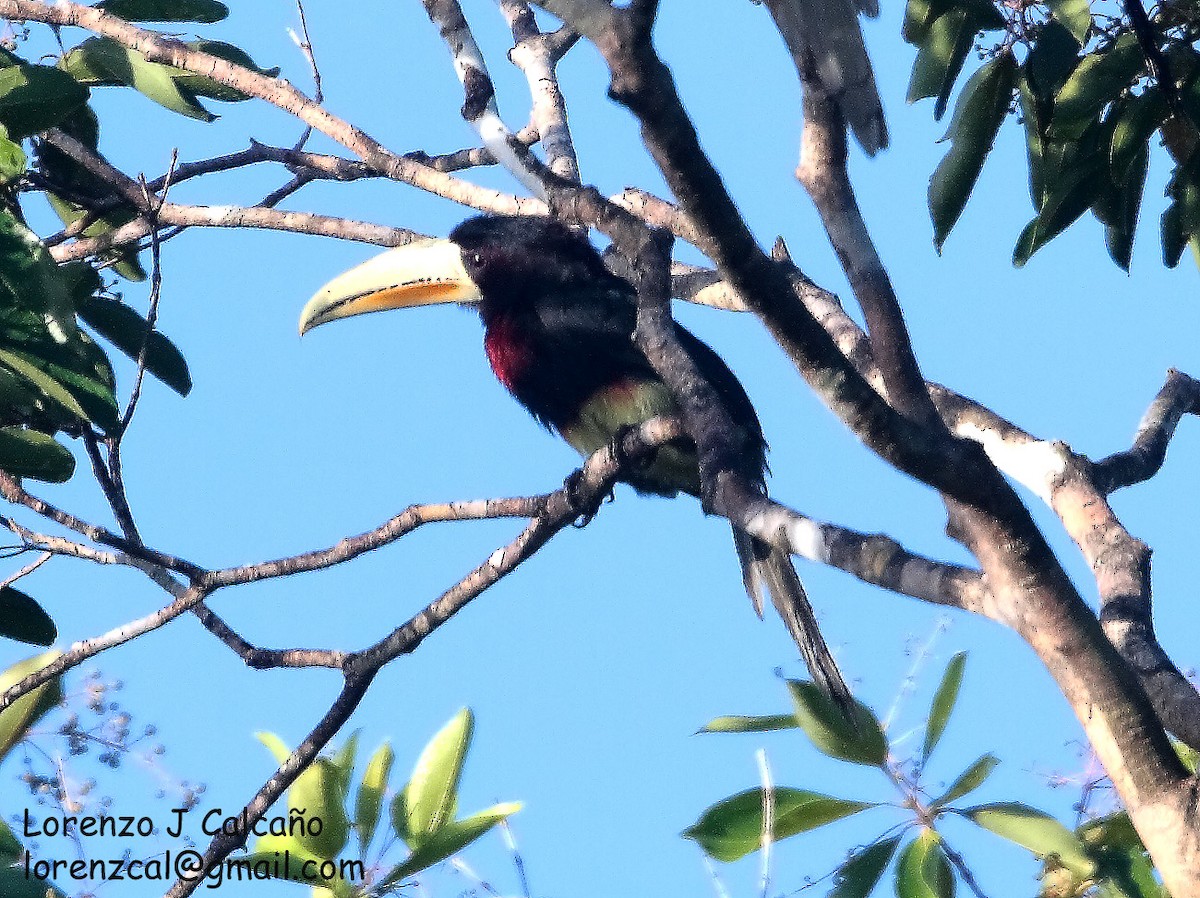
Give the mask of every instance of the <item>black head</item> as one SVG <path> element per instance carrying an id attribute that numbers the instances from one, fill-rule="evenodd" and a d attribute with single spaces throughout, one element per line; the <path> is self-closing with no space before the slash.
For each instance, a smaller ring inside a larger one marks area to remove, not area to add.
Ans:
<path id="1" fill-rule="evenodd" d="M 452 230 L 448 238 L 460 247 L 464 267 L 483 295 L 485 303 L 503 303 L 583 284 L 593 285 L 615 279 L 604 266 L 599 254 L 582 234 L 574 232 L 553 218 L 542 216 L 511 216 L 485 215 L 466 220 Z"/>

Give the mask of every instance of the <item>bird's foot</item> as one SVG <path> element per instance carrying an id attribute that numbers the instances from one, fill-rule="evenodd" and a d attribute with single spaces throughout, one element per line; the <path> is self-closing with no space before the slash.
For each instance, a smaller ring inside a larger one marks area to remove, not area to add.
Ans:
<path id="1" fill-rule="evenodd" d="M 648 465 L 652 462 L 653 452 L 650 457 L 636 457 L 626 450 L 626 441 L 630 434 L 640 430 L 640 425 L 624 425 L 617 429 L 609 445 L 609 450 L 618 467 L 624 470 L 637 469 Z"/>
<path id="2" fill-rule="evenodd" d="M 569 506 L 577 515 L 572 525 L 577 528 L 582 528 L 587 526 L 597 514 L 602 503 L 607 499 L 611 500 L 613 496 L 611 488 L 607 493 L 589 497 L 585 488 L 583 471 L 573 471 L 564 481 L 563 490 Z"/>

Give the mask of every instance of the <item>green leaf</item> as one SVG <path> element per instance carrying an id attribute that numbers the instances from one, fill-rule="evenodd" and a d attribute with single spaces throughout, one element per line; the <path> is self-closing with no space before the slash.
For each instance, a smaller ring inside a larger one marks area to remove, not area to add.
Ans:
<path id="1" fill-rule="evenodd" d="M 983 805 L 967 809 L 961 813 L 978 825 L 1029 850 L 1040 857 L 1053 856 L 1073 873 L 1085 877 L 1093 874 L 1095 865 L 1088 857 L 1080 840 L 1076 835 L 1052 817 L 1021 803 L 1010 802 Z"/>
<path id="2" fill-rule="evenodd" d="M 77 333 L 74 312 L 69 292 L 60 271 L 42 242 L 37 236 L 8 211 L 0 210 L 0 299 L 6 291 L 15 304 L 31 311 L 42 313 L 52 336 L 58 342 L 64 342 Z"/>
<path id="3" fill-rule="evenodd" d="M 363 853 L 371 841 L 377 828 L 394 758 L 394 752 L 389 743 L 385 742 L 375 752 L 369 761 L 357 794 L 355 810 L 355 825 L 357 829 Z"/>
<path id="4" fill-rule="evenodd" d="M 50 435 L 33 430 L 14 426 L 0 427 L 0 468 L 16 477 L 25 477 L 45 482 L 56 483 L 66 482 L 74 474 L 75 462 L 73 454 Z"/>
<path id="5" fill-rule="evenodd" d="M 0 868 L 8 866 L 18 860 L 24 850 L 22 844 L 16 839 L 7 823 L 0 819 Z"/>
<path id="6" fill-rule="evenodd" d="M 62 701 L 61 677 L 55 677 L 22 696 L 0 713 L 0 761 L 6 756 L 15 744 L 19 742 L 38 719 Z M 60 652 L 51 651 L 18 662 L 0 673 L 0 695 L 28 676 L 42 669 L 59 657 Z"/>
<path id="7" fill-rule="evenodd" d="M 853 853 L 838 869 L 834 875 L 834 887 L 827 898 L 866 898 L 878 883 L 891 860 L 901 840 L 901 836 L 896 836 L 875 842 Z"/>
<path id="8" fill-rule="evenodd" d="M 867 706 L 854 699 L 855 720 L 853 724 L 847 720 L 841 709 L 813 682 L 789 680 L 787 684 L 793 701 L 796 722 L 818 749 L 831 757 L 871 766 L 883 766 L 887 757 L 887 743 L 877 718 Z"/>
<path id="9" fill-rule="evenodd" d="M 708 856 L 724 862 L 734 861 L 759 849 L 762 843 L 763 817 L 763 789 L 752 789 L 732 796 L 708 808 L 696 823 L 682 833 L 683 837 L 695 841 Z M 877 805 L 873 803 L 848 800 L 800 789 L 778 788 L 773 790 L 774 805 L 771 839 L 778 841 L 800 833 L 812 830 Z"/>
<path id="10" fill-rule="evenodd" d="M 57 630 L 52 619 L 33 598 L 25 593 L 10 586 L 0 587 L 0 637 L 7 638 L 43 647 L 51 645 L 57 637 Z"/>
<path id="11" fill-rule="evenodd" d="M 192 387 L 192 381 L 186 360 L 172 342 L 156 330 L 150 333 L 148 321 L 131 308 L 116 300 L 101 298 L 90 298 L 79 305 L 79 317 L 92 328 L 133 360 L 137 360 L 144 344 L 146 370 L 180 395 L 187 396 Z"/>
<path id="12" fill-rule="evenodd" d="M 63 68 L 82 83 L 97 85 L 129 85 L 163 107 L 188 117 L 207 122 L 213 121 L 216 117 L 206 110 L 189 91 L 177 84 L 174 77 L 180 70 L 148 60 L 135 50 L 129 49 L 106 38 L 91 38 L 67 54 L 62 61 Z"/>
<path id="13" fill-rule="evenodd" d="M 1155 877 L 1153 864 L 1149 860 L 1144 846 L 1125 812 L 1119 812 L 1087 822 L 1078 828 L 1077 833 L 1097 865 L 1094 877 L 1099 885 L 1099 895 L 1105 898 L 1165 898 L 1166 894 Z"/>
<path id="14" fill-rule="evenodd" d="M 86 419 L 94 423 L 107 433 L 111 433 L 119 423 L 119 414 L 110 370 L 107 366 L 107 359 L 103 359 L 103 365 L 90 372 L 82 369 L 91 361 L 85 356 L 65 360 L 66 365 L 44 360 L 40 364 L 47 375 L 63 386 L 84 410 Z"/>
<path id="15" fill-rule="evenodd" d="M 925 828 L 920 835 L 906 846 L 898 861 L 896 875 L 896 893 L 899 898 L 951 898 L 955 893 L 955 879 L 943 849 L 940 837 L 934 830 Z"/>
<path id="16" fill-rule="evenodd" d="M 290 758 L 291 751 L 277 734 L 261 731 L 254 734 L 257 739 L 268 749 L 278 764 L 282 765 Z"/>
<path id="17" fill-rule="evenodd" d="M 357 748 L 361 729 L 356 729 L 350 735 L 342 746 L 330 761 L 338 772 L 340 779 L 340 786 L 343 802 L 347 799 L 352 778 L 357 755 Z"/>
<path id="18" fill-rule="evenodd" d="M 249 95 L 205 76 L 178 69 L 179 74 L 175 75 L 176 83 L 194 95 L 227 102 L 241 102 L 249 99 Z M 277 77 L 280 71 L 279 67 L 267 68 L 259 67 L 247 53 L 238 47 L 221 41 L 197 40 L 185 44 L 190 48 L 215 56 L 267 77 Z"/>
<path id="19" fill-rule="evenodd" d="M 933 22 L 950 8 L 952 4 L 951 0 L 908 0 L 902 30 L 902 38 L 910 44 L 919 45 L 923 43 Z"/>
<path id="20" fill-rule="evenodd" d="M 291 836 L 264 835 L 257 838 L 250 853 L 245 857 L 237 858 L 237 862 L 255 871 L 257 875 L 308 883 L 318 883 L 322 886 L 330 885 L 330 880 L 305 875 L 305 864 L 311 862 L 310 870 L 319 870 L 321 863 L 327 859 L 312 853 L 297 839 Z"/>
<path id="21" fill-rule="evenodd" d="M 521 803 L 509 802 L 499 804 L 463 819 L 444 824 L 402 863 L 389 872 L 380 884 L 381 888 L 385 888 L 457 854 L 507 817 L 521 809 Z"/>
<path id="22" fill-rule="evenodd" d="M 175 70 L 168 66 L 148 61 L 135 51 L 129 50 L 127 54 L 129 59 L 130 85 L 147 97 L 165 108 L 185 116 L 205 122 L 215 121 L 216 117 L 201 105 L 192 94 L 177 84 L 173 77 Z"/>
<path id="23" fill-rule="evenodd" d="M 957 102 L 954 116 L 948 132 L 953 145 L 935 170 L 928 187 L 928 201 L 934 228 L 934 242 L 939 254 L 950 231 L 960 217 L 1010 106 L 1017 68 L 1012 53 L 1005 52 L 986 63 L 969 80 Z"/>
<path id="24" fill-rule="evenodd" d="M 1200 752 L 1184 743 L 1176 739 L 1172 739 L 1172 745 L 1181 762 L 1190 774 L 1197 774 L 1198 761 L 1200 761 Z"/>
<path id="25" fill-rule="evenodd" d="M 1083 215 L 1100 196 L 1106 181 L 1106 161 L 1100 156 L 1093 155 L 1081 160 L 1077 160 L 1062 173 L 1057 184 L 1046 198 L 1038 215 L 1025 228 L 1019 238 L 1013 257 L 1013 266 L 1022 267 L 1034 253 Z"/>
<path id="26" fill-rule="evenodd" d="M 1179 205 L 1172 204 L 1164 212 L 1161 218 L 1161 238 L 1164 264 L 1169 268 L 1173 268 L 1177 266 L 1190 239 L 1190 234 L 1186 232 Z"/>
<path id="27" fill-rule="evenodd" d="M 1149 147 L 1144 147 L 1132 162 L 1123 184 L 1110 182 L 1093 208 L 1097 216 L 1105 226 L 1106 246 L 1113 261 L 1123 270 L 1128 272 L 1130 267 L 1134 237 L 1139 216 L 1148 167 Z"/>
<path id="28" fill-rule="evenodd" d="M 301 831 L 298 827 L 293 837 L 305 851 L 323 859 L 336 858 L 348 841 L 349 825 L 343 802 L 341 771 L 328 758 L 318 758 L 297 778 L 288 791 L 289 816 L 294 812 L 310 823 L 318 818 L 321 822 L 321 831 L 315 834 L 310 830 Z"/>
<path id="29" fill-rule="evenodd" d="M 1077 830 L 1077 834 L 1088 849 L 1105 847 L 1130 848 L 1143 852 L 1146 850 L 1126 811 L 1119 811 L 1108 815 L 1085 822 Z"/>
<path id="30" fill-rule="evenodd" d="M 1080 45 L 1085 43 L 1091 29 L 1092 20 L 1090 6 L 1090 0 L 1047 0 L 1047 4 L 1054 18 L 1064 25 Z"/>
<path id="31" fill-rule="evenodd" d="M 55 67 L 21 64 L 0 69 L 0 121 L 7 130 L 10 139 L 17 140 L 51 129 L 88 101 L 89 91 L 68 74 Z"/>
<path id="32" fill-rule="evenodd" d="M 1030 192 L 1031 200 L 1036 210 L 1040 208 L 1044 199 L 1044 187 L 1046 180 L 1044 168 L 1047 142 L 1045 136 L 1045 123 L 1041 118 L 1038 102 L 1030 83 L 1026 66 L 1022 66 L 1018 84 L 1018 93 L 1022 118 L 1025 130 Z"/>
<path id="33" fill-rule="evenodd" d="M 1186 164 L 1178 166 L 1167 188 L 1168 195 L 1173 201 L 1162 216 L 1162 236 L 1164 260 L 1168 267 L 1175 267 L 1188 243 L 1200 232 L 1200 186 L 1196 183 L 1200 173 L 1196 170 L 1200 165 L 1200 153 L 1196 153 Z"/>
<path id="34" fill-rule="evenodd" d="M 25 174 L 28 160 L 20 143 L 10 140 L 5 129 L 0 126 L 0 183 L 7 183 L 17 179 Z"/>
<path id="35" fill-rule="evenodd" d="M 426 746 L 419 757 L 410 780 L 404 790 L 405 823 L 395 828 L 406 833 L 408 843 L 415 851 L 452 818 L 452 809 L 455 803 L 463 765 L 473 732 L 473 714 L 465 707 L 441 729 Z"/>
<path id="36" fill-rule="evenodd" d="M 1143 70 L 1144 60 L 1135 35 L 1127 32 L 1108 47 L 1089 54 L 1079 63 L 1055 97 L 1052 130 L 1065 138 L 1080 137 L 1090 124 L 1098 119 L 1103 108 L 1118 97 Z"/>
<path id="37" fill-rule="evenodd" d="M 1022 68 L 1039 103 L 1045 103 L 1049 112 L 1055 96 L 1078 64 L 1081 45 L 1064 25 L 1051 19 L 1040 30 Z"/>
<path id="38" fill-rule="evenodd" d="M 25 354 L 6 350 L 0 349 L 0 363 L 21 376 L 37 387 L 45 397 L 51 400 L 71 415 L 83 420 L 88 420 L 88 416 L 74 395 L 54 378 L 44 371 Z"/>
<path id="39" fill-rule="evenodd" d="M 51 883 L 44 882 L 32 877 L 27 878 L 23 870 L 19 868 L 0 867 L 0 894 L 7 898 L 65 898 L 65 894 Z"/>
<path id="40" fill-rule="evenodd" d="M 796 716 L 790 715 L 738 716 L 721 716 L 709 721 L 698 733 L 733 733 L 762 732 L 797 728 Z"/>
<path id="41" fill-rule="evenodd" d="M 936 97 L 934 116 L 939 121 L 945 111 L 949 97 L 968 53 L 973 45 L 977 27 L 965 9 L 955 8 L 939 17 L 930 25 L 915 60 L 905 101 L 911 103 L 923 98 Z"/>
<path id="42" fill-rule="evenodd" d="M 111 262 L 114 271 L 126 279 L 137 282 L 145 281 L 146 275 L 138 261 L 138 253 L 134 242 L 116 245 L 99 256 L 106 262 Z M 97 217 L 83 229 L 82 235 L 86 237 L 97 237 L 107 234 L 137 217 L 138 213 L 131 205 L 121 205 L 107 213 Z M 45 195 L 51 206 L 65 226 L 69 226 L 90 213 L 86 209 L 64 199 L 48 190 Z M 48 152 L 54 147 L 43 146 L 40 154 L 45 165 Z M 83 193 L 89 188 L 84 187 Z"/>
<path id="43" fill-rule="evenodd" d="M 938 743 L 944 731 L 955 706 L 961 685 L 967 656 L 967 652 L 957 652 L 949 661 L 937 688 L 930 708 L 922 751 L 922 761 L 927 760 Z"/>
<path id="44" fill-rule="evenodd" d="M 1166 104 L 1158 87 L 1153 86 L 1140 95 L 1130 98 L 1121 111 L 1113 130 L 1109 153 L 1109 159 L 1113 181 L 1123 184 L 1136 160 L 1147 150 L 1150 139 L 1165 118 L 1168 112 Z"/>
<path id="45" fill-rule="evenodd" d="M 210 24 L 224 20 L 229 14 L 229 9 L 225 4 L 214 0 L 101 0 L 96 7 L 128 21 L 153 22 L 194 22 Z"/>
<path id="46" fill-rule="evenodd" d="M 931 808 L 938 809 L 968 794 L 981 786 L 999 763 L 998 759 L 988 752 L 979 758 L 956 779 L 943 795 L 932 803 Z"/>

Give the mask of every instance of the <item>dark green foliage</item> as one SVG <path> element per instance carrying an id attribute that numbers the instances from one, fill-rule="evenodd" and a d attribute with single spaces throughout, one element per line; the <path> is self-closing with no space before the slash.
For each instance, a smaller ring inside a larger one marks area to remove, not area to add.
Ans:
<path id="1" fill-rule="evenodd" d="M 866 898 L 881 879 L 901 842 L 902 836 L 896 836 L 889 838 L 881 839 L 853 853 L 838 869 L 834 876 L 834 887 L 828 898 Z"/>
<path id="2" fill-rule="evenodd" d="M 928 191 L 929 205 L 934 225 L 934 241 L 939 253 L 946 238 L 961 214 L 982 170 L 983 165 L 1011 103 L 1017 69 L 1015 58 L 1005 52 L 991 60 L 974 74 L 959 97 L 948 132 L 952 147 L 932 175 Z"/>
<path id="3" fill-rule="evenodd" d="M 216 0 L 102 0 L 95 6 L 109 13 L 131 21 L 216 23 L 224 19 L 229 15 L 228 6 Z"/>
<path id="4" fill-rule="evenodd" d="M 730 797 L 708 808 L 696 823 L 683 832 L 683 837 L 696 841 L 709 857 L 725 862 L 734 861 L 762 847 L 764 795 L 761 789 L 752 789 Z M 874 806 L 871 802 L 851 801 L 800 789 L 778 788 L 772 791 L 773 808 L 771 838 L 776 841 L 815 829 Z"/>
<path id="5" fill-rule="evenodd" d="M 684 834 L 715 860 L 733 862 L 762 849 L 766 843 L 797 836 L 869 809 L 884 824 L 879 835 L 865 845 L 854 847 L 834 871 L 830 898 L 866 898 L 892 868 L 894 893 L 901 898 L 950 898 L 956 894 L 959 877 L 969 875 L 971 860 L 947 843 L 957 824 L 942 830 L 947 817 L 967 820 L 1031 853 L 1043 862 L 1041 895 L 1097 894 L 1109 898 L 1164 898 L 1146 851 L 1123 812 L 1091 820 L 1073 831 L 1048 815 L 1015 800 L 963 807 L 955 803 L 985 786 L 1000 761 L 988 752 L 960 771 L 937 799 L 926 778 L 926 768 L 958 705 L 967 655 L 960 653 L 951 657 L 931 700 L 923 739 L 913 744 L 911 727 L 900 725 L 901 739 L 889 747 L 873 712 L 863 706 L 857 735 L 844 732 L 832 739 L 827 723 L 814 724 L 809 697 L 821 695 L 813 684 L 787 681 L 795 706 L 793 725 L 788 726 L 784 715 L 719 717 L 701 732 L 755 732 L 799 729 L 824 754 L 855 764 L 872 763 L 883 775 L 887 794 L 842 799 L 801 788 L 773 787 L 768 798 L 762 788 L 747 789 L 711 805 Z M 874 746 L 877 737 L 884 747 L 864 752 L 861 746 Z M 764 833 L 766 819 L 771 819 L 770 833 Z M 915 755 L 905 759 L 901 747 Z"/>
<path id="6" fill-rule="evenodd" d="M 1014 13 L 1011 4 L 986 4 L 995 16 L 990 18 L 977 3 L 958 0 L 909 0 L 902 34 L 917 47 L 908 99 L 935 98 L 933 117 L 942 118 L 971 48 L 977 47 L 986 60 L 967 82 L 955 105 L 955 119 L 946 135 L 954 142 L 931 179 L 929 199 L 935 245 L 939 250 L 959 218 L 993 141 L 1012 107 L 1004 95 L 1016 86 L 1025 134 L 1030 192 L 1036 214 L 1017 239 L 1012 261 L 1018 266 L 1090 210 L 1103 225 L 1107 250 L 1117 266 L 1128 270 L 1157 134 L 1176 165 L 1165 191 L 1172 202 L 1161 220 L 1164 262 L 1175 265 L 1190 242 L 1200 247 L 1200 198 L 1192 159 L 1200 138 L 1200 57 L 1194 46 L 1200 31 L 1161 18 L 1150 21 L 1159 50 L 1168 62 L 1171 84 L 1156 84 L 1141 43 L 1127 20 L 1106 18 L 1094 20 L 1088 0 L 1043 0 Z M 1000 28 L 1002 34 L 978 39 L 979 32 Z"/>
<path id="7" fill-rule="evenodd" d="M 57 637 L 57 630 L 51 618 L 31 596 L 11 586 L 0 587 L 0 637 L 41 646 L 49 646 Z M 0 430 L 1 438 L 4 430 Z"/>
<path id="8" fill-rule="evenodd" d="M 66 73 L 51 66 L 21 64 L 0 68 L 0 120 L 12 140 L 22 139 L 56 126 L 85 103 L 89 95 L 88 89 Z"/>
<path id="9" fill-rule="evenodd" d="M 390 809 L 390 827 L 383 840 L 383 854 L 398 845 L 408 845 L 408 858 L 390 867 L 376 863 L 370 875 L 381 891 L 453 856 L 520 809 L 520 803 L 501 803 L 466 817 L 457 817 L 459 783 L 473 733 L 473 715 L 464 708 L 427 744 L 416 763 L 410 780 L 395 796 Z M 349 800 L 358 740 L 355 733 L 333 758 L 318 758 L 288 789 L 287 804 L 297 816 L 323 820 L 321 833 L 261 836 L 254 841 L 247 863 L 273 858 L 287 851 L 296 862 L 286 872 L 287 878 L 302 880 L 300 867 L 304 860 L 327 861 L 345 857 L 350 849 L 350 830 L 357 830 L 357 855 L 365 864 L 372 841 L 379 831 L 394 756 L 389 744 L 380 745 L 368 763 L 352 806 Z M 275 734 L 260 733 L 258 737 L 281 765 L 291 753 Z M 322 880 L 321 885 L 339 896 L 351 894 L 350 884 L 339 880 Z"/>
<path id="10" fill-rule="evenodd" d="M 143 55 L 104 38 L 92 37 L 64 50 L 56 65 L 34 63 L 7 49 L 0 50 L 0 468 L 14 476 L 58 482 L 71 477 L 76 457 L 60 440 L 90 431 L 112 436 L 121 426 L 113 364 L 92 336 L 99 336 L 182 396 L 192 389 L 186 360 L 172 342 L 151 327 L 144 316 L 112 293 L 99 272 L 109 269 L 130 280 L 146 279 L 135 244 L 116 245 L 99 253 L 95 261 L 57 265 L 43 241 L 26 226 L 20 203 L 26 194 L 40 191 L 66 226 L 77 225 L 82 238 L 101 238 L 137 218 L 138 210 L 66 153 L 37 136 L 56 128 L 99 154 L 101 124 L 89 102 L 90 88 L 131 88 L 171 111 L 205 122 L 215 118 L 196 98 L 233 102 L 247 98 L 203 76 L 148 61 Z M 136 21 L 214 23 L 228 16 L 228 6 L 215 0 L 106 0 L 96 5 L 110 14 Z M 200 38 L 188 45 L 272 78 L 279 70 L 261 68 L 242 50 L 232 44 Z"/>
<path id="11" fill-rule="evenodd" d="M 182 72 L 175 76 L 176 82 L 194 95 L 227 102 L 238 102 L 250 99 L 246 94 L 201 75 L 188 72 Z M 276 77 L 281 70 L 277 67 L 266 69 L 259 67 L 247 53 L 235 46 L 219 41 L 205 40 L 189 41 L 186 46 L 226 60 L 268 77 Z"/>
<path id="12" fill-rule="evenodd" d="M 99 334 L 135 361 L 144 352 L 146 370 L 182 396 L 186 396 L 190 391 L 192 383 L 186 360 L 172 342 L 160 333 L 150 330 L 147 320 L 135 310 L 114 299 L 89 297 L 79 307 L 79 317 Z"/>

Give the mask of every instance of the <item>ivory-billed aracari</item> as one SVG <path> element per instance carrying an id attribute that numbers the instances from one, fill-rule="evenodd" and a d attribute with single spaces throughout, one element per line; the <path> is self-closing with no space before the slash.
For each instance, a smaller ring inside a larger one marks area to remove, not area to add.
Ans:
<path id="1" fill-rule="evenodd" d="M 635 288 L 608 271 L 588 240 L 548 217 L 480 216 L 459 224 L 446 240 L 422 241 L 387 251 L 331 281 L 312 298 L 301 313 L 300 333 L 327 322 L 373 311 L 451 302 L 476 304 L 484 325 L 484 347 L 496 377 L 539 423 L 556 432 L 585 456 L 610 444 L 623 430 L 660 415 L 675 416 L 680 412 L 669 391 L 632 340 L 636 321 Z M 760 616 L 764 583 L 802 653 L 814 679 L 844 710 L 851 708 L 850 692 L 818 629 L 811 607 L 787 554 L 734 528 L 733 535 L 746 587 Z M 757 415 L 741 384 L 718 355 L 688 331 L 676 324 L 676 336 L 700 372 L 717 391 L 741 434 L 746 479 L 765 490 L 766 445 Z M 700 476 L 695 446 L 687 443 L 661 446 L 649 462 L 624 472 L 622 478 L 640 492 L 672 497 L 681 492 L 700 495 Z"/>

